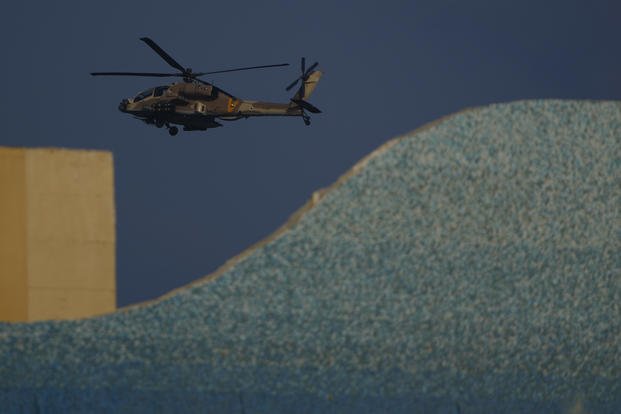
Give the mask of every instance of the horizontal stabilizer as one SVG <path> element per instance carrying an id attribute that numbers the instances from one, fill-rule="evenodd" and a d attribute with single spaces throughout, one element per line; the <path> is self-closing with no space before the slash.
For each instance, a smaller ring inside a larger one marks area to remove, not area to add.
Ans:
<path id="1" fill-rule="evenodd" d="M 322 112 L 318 108 L 311 104 L 303 100 L 299 99 L 291 99 L 292 103 L 293 102 L 304 109 L 312 113 L 320 113 Z"/>

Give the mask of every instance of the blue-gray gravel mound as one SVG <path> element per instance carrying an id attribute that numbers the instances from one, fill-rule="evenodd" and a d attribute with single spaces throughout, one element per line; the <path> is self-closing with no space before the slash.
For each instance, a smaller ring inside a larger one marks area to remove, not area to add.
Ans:
<path id="1" fill-rule="evenodd" d="M 621 404 L 621 105 L 616 102 L 555 101 L 524 101 L 469 110 L 387 143 L 322 195 L 322 199 L 278 237 L 251 252 L 218 277 L 195 285 L 155 303 L 88 320 L 26 324 L 0 324 L 0 404 L 8 410 L 145 411 L 203 410 L 217 412 L 466 412 L 470 411 L 557 412 L 581 406 L 599 412 L 617 412 Z"/>

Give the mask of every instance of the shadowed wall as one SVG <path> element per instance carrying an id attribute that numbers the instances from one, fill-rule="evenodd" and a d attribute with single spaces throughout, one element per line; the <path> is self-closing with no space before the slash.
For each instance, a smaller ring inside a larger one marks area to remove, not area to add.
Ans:
<path id="1" fill-rule="evenodd" d="M 112 156 L 109 152 L 47 149 L 0 148 L 0 274 L 0 320 L 13 321 L 30 321 L 87 317 L 115 310 L 115 224 Z"/>

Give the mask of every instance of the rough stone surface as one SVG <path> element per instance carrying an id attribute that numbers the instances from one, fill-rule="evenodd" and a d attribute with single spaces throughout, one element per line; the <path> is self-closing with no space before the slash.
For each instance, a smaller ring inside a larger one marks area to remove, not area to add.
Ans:
<path id="1" fill-rule="evenodd" d="M 386 144 L 325 193 L 318 202 L 277 238 L 253 250 L 224 272 L 153 303 L 89 320 L 27 324 L 0 324 L 0 405 L 12 410 L 40 408 L 90 410 L 204 409 L 215 412 L 409 412 L 562 411 L 581 406 L 596 412 L 616 412 L 621 405 L 621 108 L 618 102 L 526 101 L 468 110 Z"/>

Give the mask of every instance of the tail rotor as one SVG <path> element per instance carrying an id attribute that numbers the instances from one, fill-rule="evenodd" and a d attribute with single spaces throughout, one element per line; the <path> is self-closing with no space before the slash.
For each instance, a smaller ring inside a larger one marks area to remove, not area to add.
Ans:
<path id="1" fill-rule="evenodd" d="M 306 69 L 306 61 L 303 56 L 301 59 L 301 75 L 295 79 L 292 83 L 287 86 L 286 89 L 288 91 L 295 87 L 300 82 L 300 86 L 297 92 L 291 101 L 297 105 L 302 111 L 301 115 L 305 124 L 310 126 L 310 117 L 304 111 L 306 110 L 312 113 L 320 113 L 320 110 L 305 100 L 309 97 L 313 90 L 321 75 L 321 71 L 313 71 L 318 66 L 319 62 L 315 62 Z M 309 84 L 309 88 L 307 91 L 307 82 Z"/>
<path id="2" fill-rule="evenodd" d="M 305 69 L 305 59 L 303 56 L 301 59 L 301 75 L 292 82 L 286 89 L 288 91 L 292 89 L 298 82 L 302 81 L 300 89 L 300 96 L 304 98 L 305 86 L 305 82 L 309 76 L 319 63 L 317 61 L 313 64 L 307 69 Z"/>

